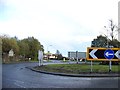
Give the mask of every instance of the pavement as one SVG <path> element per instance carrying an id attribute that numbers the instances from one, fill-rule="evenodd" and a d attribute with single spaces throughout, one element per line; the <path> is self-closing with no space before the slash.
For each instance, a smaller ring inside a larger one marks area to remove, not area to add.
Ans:
<path id="1" fill-rule="evenodd" d="M 116 73 L 88 73 L 74 74 L 61 73 L 49 72 L 44 71 L 33 69 L 35 68 L 28 66 L 30 67 L 25 67 L 33 71 L 46 74 L 56 75 L 63 76 L 76 77 L 120 77 L 120 75 Z"/>

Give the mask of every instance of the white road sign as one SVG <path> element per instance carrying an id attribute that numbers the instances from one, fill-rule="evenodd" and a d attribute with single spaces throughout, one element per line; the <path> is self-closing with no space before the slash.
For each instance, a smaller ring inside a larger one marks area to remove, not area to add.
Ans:
<path id="1" fill-rule="evenodd" d="M 9 56 L 14 56 L 14 53 L 12 49 L 9 51 Z"/>
<path id="2" fill-rule="evenodd" d="M 38 53 L 39 66 L 42 65 L 43 65 L 43 52 L 39 50 Z"/>

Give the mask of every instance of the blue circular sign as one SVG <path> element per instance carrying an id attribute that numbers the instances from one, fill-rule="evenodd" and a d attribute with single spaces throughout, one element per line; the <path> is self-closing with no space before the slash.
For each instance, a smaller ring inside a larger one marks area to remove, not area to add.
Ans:
<path id="1" fill-rule="evenodd" d="M 114 57 L 114 51 L 110 49 L 106 50 L 104 53 L 104 57 L 107 59 L 113 59 Z"/>

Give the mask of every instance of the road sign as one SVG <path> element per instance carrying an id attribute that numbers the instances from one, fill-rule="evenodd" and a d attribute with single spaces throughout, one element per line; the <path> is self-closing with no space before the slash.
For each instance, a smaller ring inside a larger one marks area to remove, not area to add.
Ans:
<path id="1" fill-rule="evenodd" d="M 116 57 L 120 59 L 120 50 L 118 50 L 115 54 Z"/>
<path id="2" fill-rule="evenodd" d="M 39 50 L 38 53 L 39 66 L 43 65 L 43 52 Z"/>
<path id="3" fill-rule="evenodd" d="M 92 47 L 88 47 L 87 50 L 87 60 L 95 60 L 108 61 L 108 59 L 111 59 L 113 61 L 120 61 L 120 48 L 109 48 L 111 49 L 105 48 L 98 48 Z"/>
<path id="4" fill-rule="evenodd" d="M 104 52 L 104 56 L 106 59 L 110 59 L 109 60 L 114 58 L 114 51 L 110 49 L 109 49 Z"/>

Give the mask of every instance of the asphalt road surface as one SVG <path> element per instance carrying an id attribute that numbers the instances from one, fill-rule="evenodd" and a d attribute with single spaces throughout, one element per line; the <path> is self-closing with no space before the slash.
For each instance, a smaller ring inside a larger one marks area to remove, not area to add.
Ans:
<path id="1" fill-rule="evenodd" d="M 118 88 L 118 77 L 93 77 L 95 78 L 91 77 L 74 77 L 60 76 L 45 74 L 32 71 L 24 67 L 30 66 L 34 66 L 39 64 L 37 63 L 33 63 L 27 62 L 29 63 L 7 64 L 3 64 L 2 79 L 2 88 Z"/>

